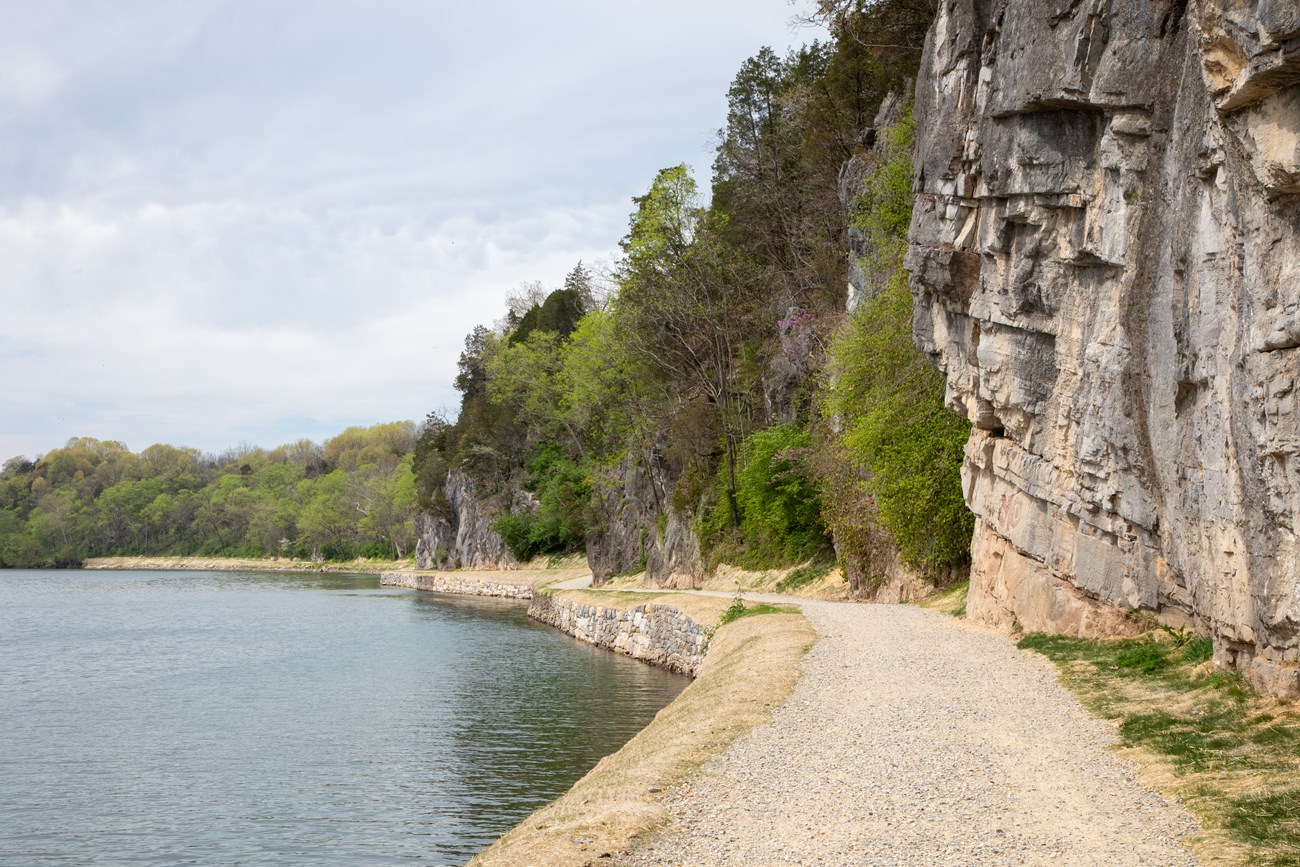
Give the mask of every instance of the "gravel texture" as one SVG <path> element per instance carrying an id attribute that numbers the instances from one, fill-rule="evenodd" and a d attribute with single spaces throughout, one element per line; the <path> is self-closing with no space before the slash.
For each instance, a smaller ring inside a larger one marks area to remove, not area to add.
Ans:
<path id="1" fill-rule="evenodd" d="M 805 602 L 802 609 L 822 637 L 806 657 L 803 675 L 790 699 L 765 723 L 710 762 L 692 781 L 664 793 L 672 824 L 614 861 L 628 865 L 1109 865 L 1189 865 L 1197 862 L 1177 839 L 1198 829 L 1184 810 L 1136 780 L 1135 767 L 1106 751 L 1117 739 L 1112 723 L 1092 718 L 1058 682 L 1053 666 L 1040 656 L 1018 650 L 1007 639 L 916 607 Z"/>

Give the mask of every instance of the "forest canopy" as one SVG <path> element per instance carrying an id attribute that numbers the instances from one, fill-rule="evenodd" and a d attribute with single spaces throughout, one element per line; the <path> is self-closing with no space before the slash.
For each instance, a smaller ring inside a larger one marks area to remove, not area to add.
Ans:
<path id="1" fill-rule="evenodd" d="M 89 557 L 111 555 L 286 556 L 320 559 L 408 556 L 414 545 L 415 480 L 411 470 L 416 429 L 412 422 L 397 422 L 351 428 L 320 445 L 305 439 L 269 450 L 242 446 L 217 455 L 157 443 L 136 454 L 119 442 L 78 437 L 34 460 L 11 458 L 0 472 L 0 567 L 74 566 Z"/>

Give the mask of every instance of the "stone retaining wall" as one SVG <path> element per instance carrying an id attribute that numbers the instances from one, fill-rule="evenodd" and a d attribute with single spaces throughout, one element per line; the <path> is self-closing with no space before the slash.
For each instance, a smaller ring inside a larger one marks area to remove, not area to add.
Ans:
<path id="1" fill-rule="evenodd" d="M 533 599 L 534 589 L 532 585 L 491 581 L 458 574 L 441 574 L 398 572 L 387 572 L 380 575 L 381 585 L 428 591 L 468 595 L 499 597 L 526 600 Z"/>
<path id="2" fill-rule="evenodd" d="M 651 664 L 693 677 L 697 675 L 704 659 L 709 637 L 708 631 L 674 607 L 651 603 L 628 609 L 587 604 L 559 596 L 538 595 L 533 598 L 529 608 L 530 617 L 552 626 L 582 641 L 631 656 Z"/>

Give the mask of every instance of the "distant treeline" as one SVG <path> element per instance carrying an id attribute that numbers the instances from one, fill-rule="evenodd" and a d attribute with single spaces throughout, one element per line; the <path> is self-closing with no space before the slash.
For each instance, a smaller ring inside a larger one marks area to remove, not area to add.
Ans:
<path id="1" fill-rule="evenodd" d="M 168 445 L 152 445 L 136 455 L 121 443 L 80 437 L 33 460 L 18 457 L 7 460 L 0 475 L 0 567 L 70 566 L 92 556 L 133 555 L 293 556 L 334 559 L 407 556 L 414 545 L 415 487 L 411 467 L 416 425 L 408 421 L 365 427 L 352 427 L 321 445 L 306 439 L 270 450 L 240 447 L 216 456 Z"/>
<path id="2" fill-rule="evenodd" d="M 551 551 L 615 550 L 610 540 L 635 511 L 658 512 L 641 530 L 641 560 L 614 563 L 611 571 L 637 568 L 673 518 L 690 526 L 708 563 L 723 561 L 758 567 L 836 556 L 859 587 L 877 581 L 897 558 L 922 571 L 943 575 L 966 559 L 973 522 L 962 501 L 958 474 L 969 425 L 943 405 L 943 379 L 911 345 L 911 301 L 902 264 L 912 204 L 912 120 L 906 104 L 932 13 L 930 0 L 819 3 L 833 37 L 781 57 L 766 47 L 742 65 L 728 93 L 728 112 L 719 136 L 708 205 L 687 166 L 666 167 L 635 202 L 620 260 L 610 274 L 594 274 L 580 264 L 549 294 L 534 284 L 511 299 L 505 319 L 468 335 L 456 383 L 463 400 L 456 423 L 432 416 L 422 430 L 414 462 L 422 506 L 451 527 L 457 516 L 445 493 L 450 472 L 468 475 L 512 552 L 523 559 Z M 872 129 L 874 117 L 891 94 L 899 101 L 886 129 Z M 860 286 L 861 304 L 845 313 L 850 265 Z"/>

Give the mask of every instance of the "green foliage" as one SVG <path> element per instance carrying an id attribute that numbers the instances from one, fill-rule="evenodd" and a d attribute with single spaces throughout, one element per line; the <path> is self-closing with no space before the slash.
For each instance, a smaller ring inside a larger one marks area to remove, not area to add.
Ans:
<path id="1" fill-rule="evenodd" d="M 744 616 L 747 610 L 744 601 L 738 593 L 732 603 L 724 612 L 720 617 L 719 622 L 720 626 L 730 623 Z"/>
<path id="2" fill-rule="evenodd" d="M 524 488 L 537 494 L 538 506 L 533 512 L 505 511 L 493 524 L 493 528 L 503 539 L 514 556 L 523 562 L 542 554 L 565 553 L 579 550 L 585 540 L 587 507 L 591 496 L 591 483 L 585 471 L 576 463 L 569 459 L 556 443 L 542 443 L 534 451 L 528 465 Z"/>
<path id="3" fill-rule="evenodd" d="M 736 502 L 740 517 L 739 532 L 744 548 L 732 558 L 747 566 L 778 565 L 803 560 L 829 546 L 822 522 L 818 494 L 806 467 L 811 439 L 808 433 L 794 425 L 778 425 L 756 432 L 746 439 L 741 448 L 741 469 L 737 475 Z M 708 522 L 714 543 L 722 541 L 729 506 L 725 498 L 725 477 L 719 474 L 720 495 Z"/>
<path id="4" fill-rule="evenodd" d="M 648 435 L 654 418 L 665 399 L 663 383 L 647 363 L 645 357 L 635 352 L 622 332 L 622 318 L 604 310 L 593 310 L 579 322 L 565 347 L 562 378 L 567 389 L 562 398 L 562 409 L 570 425 L 581 434 L 588 453 L 598 457 L 621 456 L 629 443 L 644 440 Z"/>
<path id="5" fill-rule="evenodd" d="M 915 566 L 936 569 L 966 560 L 973 528 L 973 518 L 965 506 L 960 485 L 960 472 L 970 422 L 945 408 L 943 376 L 931 366 L 911 343 L 911 302 L 902 273 L 898 273 L 877 299 L 855 312 L 832 346 L 835 376 L 826 396 L 829 414 L 840 419 L 848 458 L 863 468 L 866 489 L 874 502 L 879 521 L 890 533 L 904 559 Z"/>
<path id="6" fill-rule="evenodd" d="M 122 445 L 78 438 L 34 461 L 10 460 L 0 474 L 0 566 L 17 567 L 74 565 L 91 556 L 189 554 L 237 556 L 287 555 L 350 558 L 356 555 L 402 557 L 414 546 L 415 483 L 411 451 L 415 443 L 414 424 L 400 422 L 348 429 L 321 447 L 304 440 L 268 451 L 244 448 L 213 457 L 165 445 L 152 445 L 136 456 Z"/>
<path id="7" fill-rule="evenodd" d="M 746 605 L 738 595 L 731 605 L 721 616 L 719 620 L 719 627 L 746 617 L 770 614 L 781 614 L 796 613 L 798 609 L 788 605 L 765 603 L 758 603 L 751 605 Z"/>
<path id="8" fill-rule="evenodd" d="M 1213 656 L 1213 643 L 1211 638 L 1207 636 L 1193 637 L 1181 646 L 1183 659 L 1190 664 L 1194 665 L 1210 661 Z"/>
<path id="9" fill-rule="evenodd" d="M 865 233 L 869 242 L 875 247 L 889 249 L 906 237 L 912 214 L 912 152 L 916 126 L 913 111 L 910 105 L 903 117 L 896 123 L 882 131 L 877 146 L 876 164 L 866 177 L 862 189 L 854 203 L 854 224 Z"/>
<path id="10" fill-rule="evenodd" d="M 844 458 L 858 468 L 881 526 L 887 529 L 904 560 L 913 566 L 936 571 L 966 560 L 974 521 L 964 504 L 960 484 L 960 469 L 971 424 L 944 406 L 945 379 L 912 344 L 912 301 L 900 260 L 910 211 L 910 159 L 913 124 L 909 117 L 883 134 L 889 142 L 887 156 L 868 179 L 856 219 L 881 250 L 875 272 L 885 275 L 875 297 L 856 310 L 831 343 L 832 377 L 823 402 L 826 416 L 841 423 Z"/>
<path id="11" fill-rule="evenodd" d="M 509 337 L 508 342 L 511 345 L 521 342 L 538 332 L 552 333 L 559 338 L 568 337 L 584 314 L 584 301 L 577 286 L 551 292 L 542 303 L 529 309 Z"/>
<path id="12" fill-rule="evenodd" d="M 1153 642 L 1145 642 L 1128 648 L 1118 653 L 1115 658 L 1116 667 L 1123 670 L 1130 670 L 1145 674 L 1150 674 L 1166 668 L 1169 662 L 1166 647 Z"/>
<path id="13" fill-rule="evenodd" d="M 493 522 L 492 528 L 503 540 L 513 555 L 523 563 L 543 552 L 543 548 L 535 539 L 534 529 L 537 522 L 532 514 L 524 512 L 505 512 Z"/>

